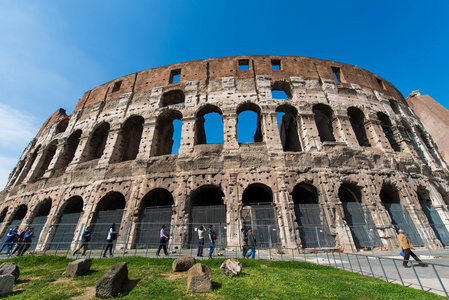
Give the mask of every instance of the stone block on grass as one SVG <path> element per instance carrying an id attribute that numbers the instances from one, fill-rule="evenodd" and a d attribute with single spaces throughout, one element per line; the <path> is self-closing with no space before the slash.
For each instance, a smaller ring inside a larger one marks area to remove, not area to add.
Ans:
<path id="1" fill-rule="evenodd" d="M 124 287 L 128 282 L 128 270 L 126 262 L 121 262 L 112 266 L 99 280 L 96 285 L 96 297 L 103 298 L 103 299 L 107 298 L 116 297 L 119 292 L 121 292 Z"/>

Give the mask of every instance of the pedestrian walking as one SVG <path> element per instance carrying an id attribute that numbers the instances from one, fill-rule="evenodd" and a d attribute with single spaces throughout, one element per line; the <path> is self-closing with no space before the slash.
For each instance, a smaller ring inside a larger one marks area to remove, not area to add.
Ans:
<path id="1" fill-rule="evenodd" d="M 29 229 L 29 226 L 26 226 L 24 230 L 22 230 L 18 236 L 17 243 L 15 248 L 12 252 L 11 255 L 15 254 L 19 249 L 23 241 L 23 239 L 26 233 Z"/>
<path id="2" fill-rule="evenodd" d="M 204 235 L 206 228 L 202 225 L 198 227 L 198 248 L 197 255 L 198 257 L 202 257 L 203 256 L 204 240 Z"/>
<path id="3" fill-rule="evenodd" d="M 248 251 L 248 238 L 244 228 L 242 228 L 241 231 L 241 238 L 242 252 L 242 258 L 246 258 L 246 255 Z"/>
<path id="4" fill-rule="evenodd" d="M 82 247 L 83 248 L 83 252 L 82 254 L 84 257 L 88 248 L 89 243 L 91 239 L 91 235 L 90 226 L 87 226 L 85 231 L 83 232 L 80 246 L 74 251 L 73 255 L 76 255 Z"/>
<path id="5" fill-rule="evenodd" d="M 18 250 L 18 256 L 23 256 L 23 254 L 30 248 L 32 241 L 33 236 L 34 238 L 34 227 L 29 227 L 29 229 L 25 234 L 22 242 Z"/>
<path id="6" fill-rule="evenodd" d="M 209 228 L 208 235 L 210 243 L 209 258 L 210 260 L 212 257 L 212 255 L 214 251 L 215 247 L 215 240 L 217 239 L 217 235 L 213 230 L 213 225 L 210 225 Z"/>
<path id="7" fill-rule="evenodd" d="M 412 267 L 408 265 L 409 259 L 411 255 L 422 267 L 427 267 L 427 264 L 423 263 L 418 257 L 417 254 L 416 256 L 412 250 L 416 250 L 415 249 L 412 244 L 409 240 L 405 235 L 403 229 L 399 229 L 398 241 L 400 246 L 402 249 L 404 255 L 403 262 L 403 266 L 407 268 L 408 268 Z"/>
<path id="8" fill-rule="evenodd" d="M 109 249 L 110 257 L 113 257 L 112 249 L 113 247 L 113 241 L 117 239 L 118 236 L 115 223 L 113 223 L 109 229 L 108 231 L 107 240 L 107 245 L 103 255 L 103 257 L 106 257 L 106 254 Z"/>
<path id="9" fill-rule="evenodd" d="M 7 247 L 7 249 L 6 254 L 9 255 L 12 247 L 13 247 L 15 241 L 18 238 L 17 231 L 19 227 L 20 226 L 16 226 L 13 228 L 11 228 L 8 232 L 3 245 L 0 249 L 0 254 L 4 248 Z"/>
<path id="10" fill-rule="evenodd" d="M 160 240 L 158 249 L 156 253 L 156 256 L 159 257 L 160 251 L 162 248 L 166 257 L 168 254 L 166 244 L 169 238 L 169 236 L 165 229 L 166 228 L 165 225 L 162 225 L 160 232 Z"/>
<path id="11" fill-rule="evenodd" d="M 246 256 L 248 259 L 251 255 L 252 260 L 253 259 L 255 258 L 255 254 L 256 240 L 254 237 L 251 226 L 248 230 L 247 234 L 248 242 L 248 246 L 250 250 L 250 251 Z"/>

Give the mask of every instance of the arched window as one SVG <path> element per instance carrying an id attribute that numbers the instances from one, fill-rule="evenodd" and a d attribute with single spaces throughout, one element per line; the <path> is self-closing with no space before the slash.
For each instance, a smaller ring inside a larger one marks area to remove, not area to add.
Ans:
<path id="1" fill-rule="evenodd" d="M 391 122 L 389 117 L 383 113 L 378 111 L 377 115 L 384 133 L 394 151 L 398 152 L 401 150 L 399 145 L 394 135 Z"/>
<path id="2" fill-rule="evenodd" d="M 165 107 L 171 105 L 179 104 L 183 104 L 185 101 L 185 96 L 183 91 L 179 90 L 173 90 L 163 94 L 160 101 L 160 107 Z"/>
<path id="3" fill-rule="evenodd" d="M 57 141 L 53 141 L 46 149 L 43 154 L 41 158 L 41 162 L 42 162 L 36 174 L 35 178 L 32 179 L 35 180 L 43 176 L 51 162 L 52 161 L 57 149 Z"/>
<path id="4" fill-rule="evenodd" d="M 262 142 L 263 140 L 261 119 L 260 108 L 256 104 L 250 103 L 246 103 L 239 106 L 237 110 L 238 119 L 237 122 L 237 128 L 238 142 L 241 143 Z"/>
<path id="5" fill-rule="evenodd" d="M 394 112 L 394 113 L 399 115 L 400 113 L 399 107 L 397 102 L 391 99 L 389 99 L 389 102 L 391 107 Z"/>
<path id="6" fill-rule="evenodd" d="M 167 233 L 169 231 L 173 210 L 174 201 L 171 193 L 165 189 L 161 188 L 156 188 L 147 193 L 142 199 L 140 205 L 138 222 L 136 225 L 136 237 L 135 244 L 137 248 L 153 248 L 158 246 L 159 242 L 159 236 L 162 225 L 166 225 Z"/>
<path id="7" fill-rule="evenodd" d="M 104 122 L 97 127 L 91 136 L 87 144 L 83 155 L 81 160 L 82 162 L 100 158 L 103 154 L 106 144 L 110 128 L 109 123 Z"/>
<path id="8" fill-rule="evenodd" d="M 287 151 L 298 152 L 302 150 L 300 141 L 298 133 L 297 110 L 293 107 L 289 105 L 280 106 L 276 109 L 277 115 L 279 132 L 282 146 L 284 151 L 287 152 Z"/>
<path id="9" fill-rule="evenodd" d="M 361 202 L 361 188 L 355 185 L 347 183 L 343 183 L 339 189 L 338 195 L 343 207 L 346 222 L 349 227 L 353 237 L 354 243 L 357 248 L 370 248 L 383 246 L 370 213 Z"/>
<path id="10" fill-rule="evenodd" d="M 218 107 L 211 105 L 206 105 L 200 109 L 197 113 L 196 117 L 195 130 L 195 144 L 223 144 L 224 140 L 223 127 L 222 112 Z"/>
<path id="11" fill-rule="evenodd" d="M 427 150 L 431 155 L 435 162 L 440 163 L 438 156 L 435 152 L 435 150 L 428 138 L 426 133 L 424 131 L 420 126 L 417 126 L 415 127 L 419 137 L 421 139 L 422 143 L 426 148 Z"/>
<path id="12" fill-rule="evenodd" d="M 39 151 L 41 147 L 39 144 L 36 149 L 28 160 L 26 161 L 22 171 L 18 176 L 17 180 L 15 184 L 20 184 L 27 175 L 35 161 L 37 157 Z"/>
<path id="13" fill-rule="evenodd" d="M 321 142 L 329 141 L 334 142 L 335 140 L 332 122 L 333 118 L 333 114 L 332 110 L 328 105 L 318 104 L 313 107 L 313 111 L 315 122 L 317 127 Z"/>
<path id="14" fill-rule="evenodd" d="M 59 122 L 55 130 L 55 134 L 59 134 L 60 133 L 65 132 L 65 131 L 68 126 L 69 120 L 68 118 L 65 118 Z"/>
<path id="15" fill-rule="evenodd" d="M 271 189 L 264 184 L 256 183 L 248 186 L 244 191 L 242 195 L 242 204 L 243 202 L 242 214 L 243 224 L 245 228 L 252 227 L 253 229 L 253 233 L 257 241 L 257 244 L 261 247 L 268 247 L 270 244 L 274 247 L 280 247 L 279 231 L 275 208 L 273 204 L 273 194 Z"/>
<path id="16" fill-rule="evenodd" d="M 179 111 L 170 110 L 164 112 L 158 117 L 157 121 L 153 140 L 152 145 L 151 156 L 158 156 L 177 153 L 177 149 L 172 149 L 175 144 L 179 147 L 178 141 L 180 141 L 180 134 L 182 126 L 182 115 Z M 176 128 L 180 128 L 178 129 L 179 134 L 175 139 L 174 137 Z M 179 127 L 179 121 L 181 124 Z"/>
<path id="17" fill-rule="evenodd" d="M 305 183 L 300 183 L 295 186 L 292 192 L 292 196 L 294 204 L 294 209 L 302 246 L 304 248 L 335 247 L 335 240 L 329 230 L 324 212 L 318 201 L 318 196 L 315 186 Z"/>
<path id="18" fill-rule="evenodd" d="M 75 155 L 80 139 L 82 132 L 81 130 L 78 130 L 73 133 L 70 136 L 67 140 L 64 150 L 60 155 L 60 157 L 55 165 L 55 169 L 59 169 L 64 168 L 72 161 Z"/>
<path id="19" fill-rule="evenodd" d="M 366 134 L 365 125 L 365 118 L 363 112 L 359 109 L 354 107 L 350 107 L 347 111 L 350 118 L 350 122 L 358 142 L 361 147 L 369 147 L 370 145 L 369 141 Z"/>
<path id="20" fill-rule="evenodd" d="M 117 162 L 127 161 L 130 160 L 134 160 L 137 156 L 141 139 L 143 128 L 144 119 L 140 116 L 133 116 L 128 119 L 124 124 L 120 132 L 118 139 L 116 148 L 114 151 L 113 157 L 118 157 Z"/>

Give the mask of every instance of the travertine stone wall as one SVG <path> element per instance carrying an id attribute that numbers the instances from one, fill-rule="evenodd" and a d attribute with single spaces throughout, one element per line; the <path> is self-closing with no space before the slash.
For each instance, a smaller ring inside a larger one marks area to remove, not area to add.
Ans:
<path id="1" fill-rule="evenodd" d="M 57 223 L 68 200 L 76 195 L 83 199 L 83 213 L 75 233 L 76 238 L 84 225 L 91 223 L 100 200 L 112 192 L 122 193 L 126 201 L 121 227 L 131 228 L 129 235 L 121 235 L 118 242 L 132 242 L 135 238 L 135 227 L 142 198 L 155 188 L 167 190 L 174 199 L 172 224 L 189 223 L 191 193 L 205 186 L 221 190 L 227 214 L 227 245 L 239 246 L 239 228 L 241 223 L 242 195 L 247 188 L 260 183 L 271 190 L 283 248 L 302 248 L 297 226 L 292 191 L 297 184 L 306 183 L 316 189 L 319 202 L 339 246 L 348 251 L 356 250 L 344 213 L 339 193 L 340 187 L 348 184 L 360 191 L 360 200 L 370 212 L 384 247 L 389 248 L 397 246 L 395 229 L 379 195 L 383 186 L 388 185 L 394 188 L 416 224 L 428 225 L 417 195 L 418 190 L 426 190 L 442 220 L 449 224 L 448 169 L 431 138 L 416 115 L 412 112 L 399 91 L 387 81 L 373 73 L 347 64 L 304 57 L 280 56 L 239 56 L 200 60 L 170 65 L 138 72 L 108 82 L 85 93 L 69 117 L 62 108 L 51 116 L 28 146 L 11 174 L 5 190 L 1 192 L 0 212 L 3 220 L 0 233 L 4 234 L 19 206 L 25 204 L 28 210 L 22 224 L 31 223 L 42 201 L 51 200 L 51 208 L 39 242 L 51 242 L 55 228 L 49 225 Z M 197 144 L 203 137 L 200 129 L 203 113 L 218 112 L 223 120 L 224 144 Z M 258 113 L 257 143 L 239 143 L 237 135 L 238 115 L 247 109 Z M 276 118 L 278 111 L 289 112 L 300 149 L 284 152 L 283 144 L 286 138 L 293 139 L 295 134 L 280 134 Z M 95 140 L 94 131 L 105 122 L 109 125 L 101 157 L 91 160 L 87 156 Z M 175 118 L 183 121 L 179 154 L 164 153 L 171 147 L 171 123 Z M 180 225 L 172 242 L 178 244 L 187 242 L 188 226 Z M 76 131 L 82 131 L 76 149 L 70 156 L 68 141 Z M 432 230 L 423 232 L 431 247 L 442 247 Z M 355 108 L 365 116 L 363 120 L 352 120 L 348 114 L 348 108 Z M 138 149 L 136 156 L 123 162 L 123 152 L 131 147 Z M 354 130 L 363 130 L 369 146 L 360 145 Z M 283 90 L 289 99 L 273 99 L 271 90 Z M 318 125 L 317 119 L 328 114 L 329 127 Z M 332 130 L 334 140 L 323 138 L 322 130 Z M 180 73 L 180 81 L 171 83 L 173 76 Z M 248 70 L 238 70 L 241 63 L 248 65 Z M 279 70 L 273 70 L 272 64 L 279 63 Z M 385 126 L 385 117 L 392 123 Z M 132 136 L 138 144 L 131 144 Z"/>

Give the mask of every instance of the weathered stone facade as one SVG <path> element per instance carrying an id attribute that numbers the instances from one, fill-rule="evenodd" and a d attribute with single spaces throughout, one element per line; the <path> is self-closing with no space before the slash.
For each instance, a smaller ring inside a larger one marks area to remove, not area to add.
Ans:
<path id="1" fill-rule="evenodd" d="M 352 252 L 357 248 L 343 205 L 346 200 L 363 203 L 371 215 L 383 247 L 390 248 L 397 245 L 392 219 L 383 204 L 389 200 L 403 204 L 415 224 L 428 225 L 429 221 L 419 203 L 430 202 L 444 223 L 449 224 L 448 169 L 432 139 L 400 93 L 393 85 L 376 75 L 360 68 L 337 62 L 303 57 L 281 56 L 238 56 L 186 62 L 147 70 L 125 76 L 97 87 L 85 93 L 69 117 L 62 108 L 51 116 L 25 150 L 1 195 L 0 209 L 2 221 L 0 231 L 3 235 L 11 222 L 20 218 L 22 224 L 30 224 L 36 216 L 48 215 L 38 241 L 50 244 L 55 234 L 55 225 L 72 201 L 82 201 L 82 213 L 74 234 L 74 242 L 86 224 L 94 223 L 96 212 L 116 203 L 123 211 L 120 229 L 130 228 L 129 234 L 119 236 L 118 243 L 131 243 L 136 239 L 137 224 L 143 205 L 156 205 L 151 199 L 161 199 L 173 207 L 172 224 L 185 224 L 190 222 L 191 207 L 202 201 L 206 193 L 226 207 L 227 246 L 238 246 L 244 206 L 262 195 L 274 206 L 282 248 L 304 248 L 295 208 L 305 194 L 321 206 L 326 224 L 332 225 L 331 234 L 339 247 Z M 239 143 L 237 132 L 238 115 L 247 110 L 257 113 L 257 129 L 253 143 Z M 204 114 L 215 112 L 221 114 L 224 134 L 223 144 L 207 144 L 204 129 Z M 172 120 L 182 120 L 182 129 L 179 154 L 171 154 L 173 129 Z M 181 226 L 170 242 L 183 245 L 188 239 L 189 228 Z M 420 232 L 432 248 L 443 246 L 431 229 Z M 271 91 L 281 91 L 287 99 L 274 99 Z M 276 117 L 279 112 L 285 113 L 279 130 Z"/>

